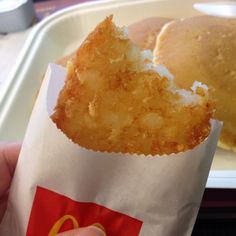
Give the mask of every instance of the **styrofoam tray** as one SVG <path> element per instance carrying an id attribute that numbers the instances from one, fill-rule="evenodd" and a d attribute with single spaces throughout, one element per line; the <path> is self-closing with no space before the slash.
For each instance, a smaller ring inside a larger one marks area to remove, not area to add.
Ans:
<path id="1" fill-rule="evenodd" d="M 178 18 L 200 14 L 192 6 L 195 1 L 191 0 L 167 0 L 165 1 L 151 0 L 129 1 L 121 0 L 112 0 L 108 1 L 98 1 L 98 2 L 82 4 L 65 9 L 49 17 L 34 28 L 28 39 L 12 75 L 8 82 L 6 88 L 0 95 L 0 140 L 22 140 L 24 135 L 37 93 L 40 87 L 43 75 L 49 62 L 53 62 L 62 57 L 74 51 L 85 36 L 101 21 L 108 15 L 113 14 L 116 24 L 121 25 L 126 25 L 142 19 L 148 17 L 156 16 Z M 218 149 L 216 153 L 208 181 L 206 187 L 213 188 L 236 188 L 236 154 L 231 152 Z"/>

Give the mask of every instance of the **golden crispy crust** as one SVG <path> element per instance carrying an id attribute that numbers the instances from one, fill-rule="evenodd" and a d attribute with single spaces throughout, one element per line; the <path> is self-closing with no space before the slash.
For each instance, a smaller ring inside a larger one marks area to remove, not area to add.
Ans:
<path id="1" fill-rule="evenodd" d="M 77 52 L 72 62 L 68 63 L 68 75 L 65 85 L 60 94 L 52 119 L 65 134 L 76 143 L 89 149 L 100 151 L 146 154 L 164 154 L 175 153 L 193 148 L 208 136 L 210 129 L 209 119 L 211 118 L 213 110 L 212 103 L 203 89 L 199 87 L 194 95 L 193 91 L 187 95 L 195 102 L 187 102 L 179 90 L 172 89 L 173 85 L 171 81 L 166 78 L 161 78 L 155 70 L 147 69 L 140 56 L 140 52 L 123 33 L 112 22 L 112 18 L 108 17 L 90 33 Z"/>
<path id="2" fill-rule="evenodd" d="M 220 138 L 219 146 L 228 149 L 236 150 L 236 95 L 235 97 L 236 88 L 236 20 L 207 16 L 198 16 L 174 21 L 165 26 L 159 35 L 155 51 L 156 63 L 165 64 L 175 76 L 175 81 L 178 86 L 186 89 L 190 88 L 194 80 L 200 81 L 209 86 L 214 88 L 213 95 L 216 101 L 216 109 L 215 118 L 223 121 L 224 123 Z"/>
<path id="3" fill-rule="evenodd" d="M 147 18 L 140 21 L 134 23 L 128 26 L 128 35 L 131 41 L 138 47 L 142 50 L 146 50 L 147 49 L 152 50 L 155 48 L 156 38 L 159 33 L 164 25 L 172 20 L 173 19 L 161 17 L 154 17 L 152 18 Z M 69 55 L 59 59 L 57 62 L 57 64 L 61 65 L 65 67 L 66 67 L 68 61 L 72 59 L 75 56 L 76 52 L 74 52 Z"/>

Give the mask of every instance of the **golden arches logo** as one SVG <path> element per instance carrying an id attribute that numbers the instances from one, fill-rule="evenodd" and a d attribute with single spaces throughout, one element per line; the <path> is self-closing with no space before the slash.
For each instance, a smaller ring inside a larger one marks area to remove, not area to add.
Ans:
<path id="1" fill-rule="evenodd" d="M 60 230 L 64 223 L 69 220 L 71 221 L 73 225 L 73 229 L 75 229 L 79 228 L 79 224 L 77 220 L 74 216 L 70 215 L 66 215 L 62 216 L 59 220 L 58 219 L 51 229 L 48 235 L 49 236 L 54 236 L 59 233 Z M 100 223 L 96 223 L 92 225 L 95 226 L 99 228 L 105 232 L 106 232 L 104 227 Z"/>
<path id="2" fill-rule="evenodd" d="M 65 215 L 62 217 L 57 221 L 56 222 L 51 229 L 48 235 L 49 236 L 54 236 L 59 233 L 60 230 L 64 223 L 69 220 L 71 221 L 73 225 L 73 229 L 79 228 L 79 225 L 77 219 L 71 215 Z"/>

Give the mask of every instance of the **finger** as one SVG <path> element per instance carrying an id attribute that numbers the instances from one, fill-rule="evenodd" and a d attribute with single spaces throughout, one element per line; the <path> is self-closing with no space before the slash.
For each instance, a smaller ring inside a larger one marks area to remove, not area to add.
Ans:
<path id="1" fill-rule="evenodd" d="M 88 226 L 90 227 L 79 228 L 81 229 L 72 230 L 58 234 L 57 236 L 106 236 L 106 233 L 105 235 L 104 231 L 97 227 L 93 226 Z"/>
<path id="2" fill-rule="evenodd" d="M 10 185 L 11 181 L 15 168 L 20 151 L 21 145 L 18 143 L 0 143 L 0 196 L 1 196 L 6 192 Z"/>
<path id="3" fill-rule="evenodd" d="M 18 158 L 20 151 L 21 147 L 21 143 L 9 143 L 1 142 L 0 145 L 0 158 L 4 158 L 5 163 L 6 163 L 9 170 L 11 174 L 12 175 L 13 175 Z"/>
<path id="4" fill-rule="evenodd" d="M 4 195 L 0 197 L 0 222 L 1 222 L 7 207 L 8 194 L 4 194 Z"/>

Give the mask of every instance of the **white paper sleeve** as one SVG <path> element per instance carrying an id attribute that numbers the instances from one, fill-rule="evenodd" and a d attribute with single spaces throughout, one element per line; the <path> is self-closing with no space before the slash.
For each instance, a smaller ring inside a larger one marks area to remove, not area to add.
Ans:
<path id="1" fill-rule="evenodd" d="M 206 140 L 192 150 L 177 154 L 161 157 L 153 157 L 149 156 L 94 152 L 80 147 L 68 139 L 56 126 L 51 120 L 49 116 L 55 106 L 58 93 L 63 85 L 66 74 L 64 68 L 51 64 L 48 69 L 28 126 L 26 134 L 10 191 L 8 207 L 0 228 L 0 235 L 9 236 L 23 236 L 52 235 L 65 229 L 84 226 L 95 223 L 103 224 L 108 236 L 185 236 L 190 235 L 197 215 L 215 150 L 222 123 L 215 120 L 211 121 L 212 126 L 210 135 Z"/>

